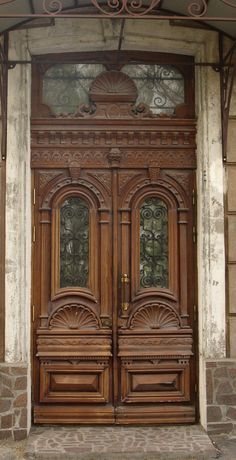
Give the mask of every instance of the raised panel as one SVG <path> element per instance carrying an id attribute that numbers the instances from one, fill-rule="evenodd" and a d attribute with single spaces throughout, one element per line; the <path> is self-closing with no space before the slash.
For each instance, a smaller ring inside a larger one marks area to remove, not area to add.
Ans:
<path id="1" fill-rule="evenodd" d="M 98 375 L 88 373 L 84 374 L 77 374 L 79 373 L 69 375 L 65 373 L 56 372 L 51 374 L 51 391 L 68 391 L 68 387 L 71 392 L 97 392 L 98 388 Z"/>
<path id="2" fill-rule="evenodd" d="M 190 400 L 190 376 L 189 363 L 168 362 L 163 360 L 160 364 L 153 363 L 149 361 L 129 362 L 124 361 L 122 364 L 122 402 L 127 403 L 155 403 L 159 402 L 163 403 L 172 402 L 181 402 Z"/>
<path id="3" fill-rule="evenodd" d="M 179 386 L 179 375 L 176 373 L 168 373 L 162 373 L 164 374 L 151 373 L 141 374 L 141 375 L 133 373 L 132 378 L 132 391 L 144 391 L 153 392 L 160 391 L 158 392 L 165 391 L 175 391 Z"/>
<path id="4" fill-rule="evenodd" d="M 91 362 L 87 362 L 80 364 L 67 363 L 63 364 L 59 363 L 52 363 L 42 362 L 40 366 L 40 402 L 49 403 L 61 403 L 65 402 L 72 403 L 104 403 L 108 402 L 109 396 L 109 372 L 108 363 L 99 364 Z"/>

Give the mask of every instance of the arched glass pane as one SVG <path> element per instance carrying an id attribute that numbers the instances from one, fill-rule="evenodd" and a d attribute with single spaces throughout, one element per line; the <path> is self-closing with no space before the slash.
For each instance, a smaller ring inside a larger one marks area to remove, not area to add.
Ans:
<path id="1" fill-rule="evenodd" d="M 55 114 L 70 114 L 74 113 L 79 105 L 89 103 L 89 98 L 88 93 L 91 83 L 97 75 L 98 75 L 106 68 L 100 64 L 61 64 L 59 65 L 55 65 L 46 72 L 43 79 L 43 103 L 48 105 Z"/>
<path id="2" fill-rule="evenodd" d="M 122 71 L 131 77 L 137 86 L 139 97 L 138 95 L 137 103 L 144 103 L 148 105 L 154 114 L 160 114 L 173 115 L 176 106 L 185 102 L 184 85 L 184 79 L 179 70 L 171 66 L 165 65 L 160 65 L 152 64 L 154 65 L 138 64 L 130 64 L 123 67 Z"/>
<path id="3" fill-rule="evenodd" d="M 168 209 L 166 204 L 160 199 L 156 197 L 150 197 L 143 202 L 140 209 L 140 288 L 150 288 L 154 287 L 159 288 L 167 288 L 169 283 L 168 264 Z"/>
<path id="4" fill-rule="evenodd" d="M 63 202 L 60 208 L 60 288 L 73 286 L 82 287 L 88 287 L 89 263 L 89 209 L 87 204 L 81 197 L 70 197 Z"/>

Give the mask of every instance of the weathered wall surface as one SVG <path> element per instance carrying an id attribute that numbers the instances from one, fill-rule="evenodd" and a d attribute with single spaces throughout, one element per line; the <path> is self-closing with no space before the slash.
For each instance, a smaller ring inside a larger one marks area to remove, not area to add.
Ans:
<path id="1" fill-rule="evenodd" d="M 222 165 L 219 75 L 210 68 L 197 68 L 196 70 L 196 105 L 198 120 L 197 151 L 198 165 L 197 175 L 198 209 L 198 280 L 199 336 L 200 408 L 202 425 L 207 426 L 206 407 L 206 384 L 205 359 L 218 360 L 225 357 L 225 293 L 223 182 L 223 169 Z M 31 91 L 30 66 L 15 66 L 9 74 L 8 150 L 7 168 L 6 261 L 6 361 L 13 366 L 16 362 L 25 364 L 28 374 L 28 401 L 30 388 L 29 368 L 30 334 L 30 270 L 31 266 L 30 167 L 30 95 Z M 120 30 L 120 21 L 100 20 L 76 20 L 69 19 L 55 21 L 57 26 L 27 31 L 18 31 L 10 33 L 10 59 L 26 59 L 31 55 L 62 52 L 117 49 Z M 216 61 L 218 57 L 218 41 L 216 33 L 177 27 L 173 29 L 168 23 L 151 21 L 139 20 L 128 20 L 125 25 L 122 49 L 147 50 L 191 55 L 195 56 L 196 61 Z M 29 426 L 30 408 L 28 404 L 28 428 Z"/>
<path id="2" fill-rule="evenodd" d="M 19 65 L 9 72 L 8 85 L 8 127 L 6 173 L 6 234 L 5 249 L 6 255 L 5 270 L 5 365 L 0 365 L 4 385 L 2 389 L 1 404 L 3 416 L 1 428 L 7 436 L 10 432 L 15 438 L 26 435 L 30 427 L 30 334 L 31 247 L 31 199 L 30 164 L 30 67 Z M 29 58 L 25 40 L 25 31 L 12 33 L 10 37 L 9 58 L 22 60 Z M 24 395 L 17 399 L 21 390 Z M 22 384 L 22 388 L 17 387 Z"/>
<path id="3" fill-rule="evenodd" d="M 228 355 L 232 358 L 236 358 L 236 77 L 235 79 L 232 95 L 230 109 L 230 116 L 228 130 L 227 157 L 225 168 L 225 209 L 226 223 L 225 227 L 226 233 L 226 282 L 227 304 L 226 309 L 227 313 L 228 347 Z"/>
<path id="4" fill-rule="evenodd" d="M 5 248 L 5 162 L 1 158 L 1 151 L 0 154 L 0 363 L 4 358 L 4 337 L 5 323 L 4 325 L 5 317 L 5 302 L 4 298 L 5 276 L 4 258 Z M 1 143 L 1 133 L 0 135 L 0 145 Z"/>
<path id="5" fill-rule="evenodd" d="M 2 102 L 0 95 L 0 159 L 0 363 L 4 358 L 4 349 L 5 313 L 5 257 L 5 162 L 2 158 L 4 157 L 4 152 L 2 150 Z M 1 78 L 3 78 L 3 68 L 0 69 L 1 74 Z M 3 46 L 3 41 L 0 37 L 0 46 Z"/>

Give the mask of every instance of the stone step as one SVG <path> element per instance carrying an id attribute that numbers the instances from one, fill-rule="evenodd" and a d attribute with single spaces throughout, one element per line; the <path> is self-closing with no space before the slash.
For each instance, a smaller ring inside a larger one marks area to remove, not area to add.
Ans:
<path id="1" fill-rule="evenodd" d="M 50 455 L 46 453 L 41 454 L 37 453 L 32 454 L 28 453 L 24 456 L 24 459 L 29 460 L 69 460 L 136 460 L 207 460 L 219 458 L 216 450 L 210 450 L 203 453 L 197 453 L 193 455 L 189 455 L 189 453 L 185 451 L 173 452 L 162 452 L 161 454 L 156 452 L 142 453 L 131 453 L 133 454 L 123 452 L 121 453 L 111 453 L 113 452 L 99 454 L 95 452 L 93 453 L 81 453 L 71 452 L 66 454 L 66 458 L 64 453 L 50 453 Z"/>

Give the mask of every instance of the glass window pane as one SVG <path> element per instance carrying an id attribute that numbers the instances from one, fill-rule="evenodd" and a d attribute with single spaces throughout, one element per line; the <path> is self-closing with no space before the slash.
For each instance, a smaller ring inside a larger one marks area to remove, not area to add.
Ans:
<path id="1" fill-rule="evenodd" d="M 122 71 L 131 77 L 137 86 L 139 97 L 138 95 L 137 104 L 144 103 L 148 105 L 154 114 L 160 114 L 173 115 L 176 106 L 185 102 L 184 85 L 184 79 L 181 73 L 175 68 L 171 66 L 138 64 L 131 64 L 123 66 Z"/>
<path id="2" fill-rule="evenodd" d="M 156 197 L 150 197 L 143 202 L 140 209 L 140 284 L 141 288 L 153 288 L 151 287 L 168 288 L 169 283 L 168 276 L 168 209 L 166 204 L 160 199 Z"/>
<path id="3" fill-rule="evenodd" d="M 49 106 L 55 114 L 70 114 L 74 113 L 79 105 L 89 103 L 89 98 L 88 93 L 92 80 L 104 70 L 105 70 L 105 66 L 98 64 L 62 64 L 58 65 L 55 65 L 46 72 L 43 79 L 43 103 Z"/>
<path id="4" fill-rule="evenodd" d="M 89 263 L 89 209 L 87 204 L 81 197 L 70 197 L 63 202 L 60 208 L 60 288 L 73 286 L 82 287 L 88 287 Z"/>

